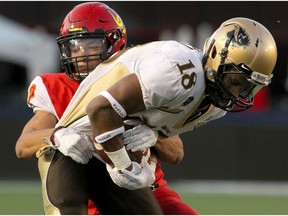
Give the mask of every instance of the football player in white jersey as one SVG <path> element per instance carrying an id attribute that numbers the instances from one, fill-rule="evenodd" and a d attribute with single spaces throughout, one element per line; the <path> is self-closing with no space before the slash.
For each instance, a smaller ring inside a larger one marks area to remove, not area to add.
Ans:
<path id="1" fill-rule="evenodd" d="M 273 69 L 276 63 L 277 55 L 277 48 L 272 35 L 263 25 L 256 21 L 248 18 L 237 17 L 223 22 L 220 26 L 205 43 L 203 53 L 191 46 L 174 41 L 163 41 L 153 42 L 132 48 L 128 50 L 119 52 L 100 65 L 82 82 L 57 126 L 67 126 L 67 122 L 74 122 L 69 126 L 80 130 L 86 127 L 88 132 L 91 123 L 94 140 L 101 145 L 113 163 L 115 167 L 107 166 L 107 170 L 115 183 L 122 187 L 130 189 L 142 188 L 152 183 L 152 172 L 146 169 L 145 160 L 141 166 L 131 162 L 123 145 L 124 118 L 136 117 L 140 119 L 160 134 L 170 136 L 190 131 L 210 121 L 224 116 L 226 112 L 243 111 L 253 106 L 253 97 L 263 86 L 267 86 L 271 81 Z M 120 77 L 118 82 L 110 86 L 110 82 L 105 85 L 106 91 L 98 89 L 99 84 L 109 80 L 114 75 Z M 144 149 L 152 144 L 137 146 L 132 142 L 127 147 L 133 150 Z M 86 104 L 88 109 L 82 109 Z"/>
<path id="2" fill-rule="evenodd" d="M 81 3 L 71 10 L 64 20 L 58 40 L 62 56 L 62 63 L 65 69 L 65 73 L 42 74 L 36 77 L 30 85 L 27 100 L 29 107 L 33 108 L 35 114 L 25 127 L 16 144 L 16 153 L 19 158 L 28 158 L 37 155 L 39 170 L 41 176 L 43 197 L 45 214 L 72 214 L 87 213 L 87 198 L 80 185 L 85 187 L 86 181 L 81 180 L 84 175 L 83 170 L 90 171 L 88 177 L 93 181 L 97 176 L 98 188 L 103 188 L 108 190 L 109 180 L 105 167 L 102 162 L 93 157 L 86 167 L 76 163 L 59 152 L 52 149 L 42 137 L 49 137 L 57 122 L 59 120 L 80 83 L 99 63 L 117 51 L 125 48 L 127 38 L 126 29 L 118 14 L 106 5 L 98 2 Z M 153 192 L 165 214 L 198 214 L 195 210 L 181 200 L 176 192 L 168 188 L 159 163 L 157 162 L 155 171 L 156 179 L 154 183 L 159 188 Z M 111 197 L 110 202 L 104 202 L 99 205 L 101 212 L 106 214 L 121 213 L 125 214 L 132 213 L 157 213 L 148 205 L 136 205 L 129 207 L 117 201 L 113 208 L 108 207 L 114 202 Z M 164 148 L 157 148 L 159 155 L 165 156 L 166 162 L 175 163 L 182 159 L 182 142 L 176 137 L 169 140 L 163 139 L 167 145 L 177 145 L 177 154 L 168 156 Z M 132 201 L 136 199 L 140 202 L 148 199 L 151 194 L 150 190 L 140 191 L 141 196 L 112 187 L 111 192 L 116 199 L 127 197 Z M 73 155 L 83 160 L 89 160 L 93 153 L 83 150 L 79 144 L 78 151 L 72 150 Z M 99 214 L 90 199 L 88 214 Z M 107 192 L 97 189 L 100 200 Z M 71 150 L 62 146 L 57 149 L 63 153 Z M 85 141 L 90 141 L 87 136 L 82 135 Z M 58 204 L 58 198 L 64 204 Z M 47 187 L 49 194 L 45 193 Z M 88 57 L 83 57 L 84 52 Z M 120 210 L 117 205 L 122 206 Z M 89 61 L 84 59 L 89 57 Z M 143 208 L 148 209 L 143 212 Z M 100 60 L 99 53 L 102 55 Z M 136 137 L 132 134 L 131 138 Z"/>

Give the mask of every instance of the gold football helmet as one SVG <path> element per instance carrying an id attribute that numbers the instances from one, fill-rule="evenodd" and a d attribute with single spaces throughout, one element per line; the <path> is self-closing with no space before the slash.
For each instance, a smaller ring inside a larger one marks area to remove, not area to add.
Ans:
<path id="1" fill-rule="evenodd" d="M 277 48 L 272 35 L 263 25 L 256 21 L 246 18 L 239 17 L 227 20 L 213 33 L 211 37 L 206 40 L 204 47 L 203 63 L 206 75 L 207 85 L 206 92 L 215 106 L 227 111 L 243 111 L 249 108 L 253 105 L 255 95 L 263 86 L 267 86 L 271 81 L 272 76 L 272 72 L 275 66 L 277 58 Z"/>

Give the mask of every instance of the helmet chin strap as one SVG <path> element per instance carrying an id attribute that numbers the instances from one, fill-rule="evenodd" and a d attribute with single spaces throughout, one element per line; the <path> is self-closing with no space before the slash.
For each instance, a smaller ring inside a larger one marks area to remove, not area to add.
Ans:
<path id="1" fill-rule="evenodd" d="M 100 57 L 102 61 L 104 61 L 108 59 L 110 56 L 111 58 L 111 53 L 107 51 L 100 53 Z"/>
<path id="2" fill-rule="evenodd" d="M 111 57 L 114 54 L 113 51 L 117 43 L 118 43 L 122 36 L 121 32 L 119 30 L 115 32 L 114 36 L 116 40 L 114 42 L 108 49 L 107 51 L 103 52 L 100 54 L 100 58 L 104 61 Z M 108 38 L 107 40 L 109 40 Z"/>
<path id="3" fill-rule="evenodd" d="M 233 34 L 226 40 L 225 44 L 226 45 L 222 48 L 220 56 L 221 56 L 220 64 L 223 64 L 224 63 L 228 53 L 228 49 L 229 45 L 232 40 L 234 36 L 234 34 Z M 206 63 L 212 48 L 215 42 L 215 38 L 214 40 L 213 38 L 210 44 L 206 53 L 204 53 L 202 60 L 203 66 Z"/>
<path id="4" fill-rule="evenodd" d="M 229 44 L 230 44 L 234 36 L 232 33 L 231 37 L 230 37 L 226 40 L 225 45 L 221 50 L 220 56 L 221 56 L 220 64 L 218 65 L 225 63 L 226 56 L 227 58 Z M 208 58 L 209 54 L 211 51 L 213 44 L 214 46 L 215 40 L 214 38 L 211 42 L 207 51 L 203 56 L 203 57 L 202 61 L 204 65 L 205 64 Z M 216 71 L 212 70 L 213 69 L 208 69 L 206 72 L 206 76 L 208 76 L 207 78 L 211 80 L 212 75 L 214 76 L 216 75 Z M 208 74 L 209 73 L 211 74 Z"/>
<path id="5" fill-rule="evenodd" d="M 112 52 L 115 46 L 115 43 L 109 47 L 108 50 L 104 51 L 105 52 L 100 53 L 100 57 L 102 61 L 104 61 L 111 57 L 113 54 Z"/>

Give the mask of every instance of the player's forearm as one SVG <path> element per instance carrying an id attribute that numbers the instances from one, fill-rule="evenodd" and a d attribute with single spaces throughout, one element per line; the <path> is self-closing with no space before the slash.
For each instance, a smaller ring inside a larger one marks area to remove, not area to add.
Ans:
<path id="1" fill-rule="evenodd" d="M 123 120 L 115 111 L 110 104 L 105 98 L 100 96 L 92 100 L 88 105 L 86 110 L 94 136 L 95 136 L 95 141 L 100 144 L 117 169 L 121 170 L 130 167 L 131 163 L 123 143 L 123 139 L 122 134 L 124 131 Z"/>
<path id="2" fill-rule="evenodd" d="M 109 152 L 111 151 L 115 151 L 123 147 L 123 142 L 120 135 L 123 133 L 116 131 L 123 126 L 123 120 L 114 110 L 110 105 L 111 104 L 105 100 L 107 99 L 98 96 L 91 101 L 88 105 L 86 110 L 95 139 L 99 139 L 98 143 L 101 144 L 104 150 Z"/>
<path id="3" fill-rule="evenodd" d="M 44 137 L 49 137 L 52 132 L 54 128 L 50 128 L 52 129 L 34 130 L 36 131 L 23 132 L 17 141 L 15 148 L 15 150 L 16 154 L 19 159 L 26 159 L 31 158 L 35 156 L 37 151 L 41 148 L 47 145 L 47 144 L 43 142 L 41 138 Z"/>
<path id="4" fill-rule="evenodd" d="M 164 135 L 159 134 L 157 142 L 154 147 L 157 153 L 158 159 L 162 161 L 163 162 L 171 164 L 179 164 L 182 160 L 184 156 L 184 153 L 183 144 L 179 136 L 168 137 L 162 136 Z"/>

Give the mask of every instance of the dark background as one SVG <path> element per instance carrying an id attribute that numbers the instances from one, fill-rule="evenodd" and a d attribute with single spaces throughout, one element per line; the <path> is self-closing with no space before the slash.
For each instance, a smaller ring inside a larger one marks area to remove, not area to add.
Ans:
<path id="1" fill-rule="evenodd" d="M 192 29 L 196 30 L 200 23 L 207 22 L 211 24 L 214 30 L 225 20 L 233 17 L 242 16 L 257 20 L 268 28 L 274 37 L 278 48 L 278 60 L 274 72 L 272 83 L 268 88 L 269 104 L 262 109 L 256 109 L 242 113 L 230 113 L 224 118 L 208 124 L 193 132 L 182 135 L 185 148 L 185 158 L 178 166 L 163 164 L 167 180 L 186 179 L 263 180 L 269 180 L 288 181 L 287 169 L 288 165 L 288 134 L 288 103 L 286 87 L 287 64 L 288 28 L 288 2 L 266 1 L 261 2 L 245 1 L 222 2 L 192 1 L 150 1 L 146 2 L 132 1 L 106 1 L 105 3 L 118 12 L 126 26 L 128 33 L 128 40 L 130 44 L 137 44 L 157 40 L 161 31 L 168 28 L 173 32 L 182 24 L 188 24 Z M 26 101 L 27 79 L 27 68 L 1 60 L 0 65 L 0 73 L 8 75 L 0 81 L 0 136 L 2 142 L 0 146 L 0 180 L 13 179 L 39 179 L 37 171 L 37 159 L 25 160 L 20 160 L 16 158 L 14 147 L 24 125 L 32 117 L 32 111 L 27 108 Z M 73 6 L 84 2 L 68 1 L 14 2 L 0 1 L 0 14 L 31 28 L 39 26 L 45 27 L 48 33 L 55 35 L 55 43 L 58 32 L 64 18 Z M 0 29 L 0 33 L 6 29 Z M 46 71 L 38 71 L 43 74 Z"/>

